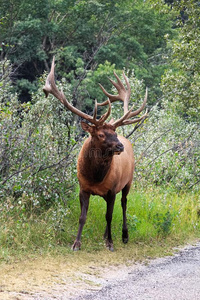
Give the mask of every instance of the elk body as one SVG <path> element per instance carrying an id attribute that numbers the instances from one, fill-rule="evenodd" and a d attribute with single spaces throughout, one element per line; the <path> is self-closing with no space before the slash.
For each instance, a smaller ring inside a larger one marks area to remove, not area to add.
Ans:
<path id="1" fill-rule="evenodd" d="M 123 74 L 128 89 L 126 89 L 117 75 L 115 75 L 117 82 L 111 81 L 118 91 L 118 95 L 111 95 L 100 85 L 108 100 L 100 104 L 96 102 L 93 116 L 88 115 L 71 105 L 67 100 L 62 91 L 58 90 L 55 83 L 54 72 L 55 65 L 53 59 L 51 70 L 47 78 L 46 83 L 43 89 L 46 95 L 50 93 L 60 100 L 63 105 L 73 113 L 88 121 L 89 123 L 81 121 L 82 130 L 89 132 L 90 136 L 86 139 L 78 156 L 77 172 L 80 188 L 79 199 L 80 197 L 81 214 L 79 220 L 79 226 L 77 236 L 72 248 L 76 250 L 81 248 L 81 235 L 86 219 L 89 203 L 90 195 L 98 195 L 104 198 L 107 204 L 106 219 L 107 224 L 104 235 L 108 249 L 113 251 L 113 244 L 111 232 L 111 227 L 112 217 L 116 194 L 122 191 L 122 195 L 121 202 L 123 214 L 122 239 L 124 243 L 128 243 L 128 231 L 126 219 L 127 197 L 131 186 L 134 169 L 134 157 L 131 143 L 125 138 L 117 135 L 115 131 L 117 127 L 130 124 L 136 123 L 147 117 L 146 113 L 142 116 L 138 118 L 133 118 L 143 110 L 146 104 L 147 98 L 147 90 L 142 106 L 133 112 L 133 106 L 129 111 L 128 106 L 130 95 L 130 85 L 127 77 Z M 111 103 L 120 100 L 124 102 L 124 115 L 116 121 L 111 120 L 108 124 L 105 122 L 109 116 L 111 111 Z M 96 120 L 97 110 L 97 106 L 108 105 L 108 110 L 100 119 Z"/>

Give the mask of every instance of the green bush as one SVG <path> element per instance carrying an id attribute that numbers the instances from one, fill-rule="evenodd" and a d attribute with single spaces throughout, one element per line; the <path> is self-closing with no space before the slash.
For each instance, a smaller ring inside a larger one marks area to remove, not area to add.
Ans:
<path id="1" fill-rule="evenodd" d="M 74 122 L 70 113 L 65 110 L 60 103 L 50 97 L 46 99 L 42 91 L 42 85 L 44 82 L 41 78 L 40 91 L 32 95 L 32 103 L 21 104 L 16 95 L 11 94 L 11 84 L 3 82 L 5 88 L 1 90 L 0 99 L 0 124 L 1 128 L 0 135 L 0 197 L 12 196 L 17 199 L 24 195 L 28 195 L 33 202 L 32 205 L 37 207 L 39 201 L 41 207 L 50 207 L 55 200 L 66 202 L 69 194 L 73 191 L 76 180 L 75 172 L 76 168 L 76 157 L 79 146 L 79 130 L 74 126 Z"/>
<path id="2" fill-rule="evenodd" d="M 163 101 L 163 107 L 161 108 L 155 107 L 151 110 L 149 119 L 143 127 L 141 131 L 136 133 L 135 137 L 132 139 L 136 155 L 136 166 L 135 179 L 141 181 L 145 180 L 149 183 L 159 185 L 171 185 L 178 190 L 199 189 L 200 150 L 199 146 L 200 134 L 199 127 L 197 123 L 185 120 L 173 110 L 170 103 Z"/>

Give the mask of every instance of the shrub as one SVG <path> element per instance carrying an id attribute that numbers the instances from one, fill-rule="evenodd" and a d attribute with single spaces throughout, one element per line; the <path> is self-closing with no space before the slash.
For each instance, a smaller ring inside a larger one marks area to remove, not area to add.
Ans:
<path id="1" fill-rule="evenodd" d="M 189 122 L 181 117 L 173 111 L 169 103 L 165 103 L 161 109 L 156 106 L 151 110 L 149 119 L 144 125 L 142 129 L 132 138 L 136 155 L 136 169 L 135 178 L 140 181 L 147 181 L 152 184 L 161 185 L 170 185 L 179 190 L 185 190 L 193 188 L 198 189 L 199 176 L 198 178 L 200 161 L 199 144 L 200 137 L 199 135 L 198 124 L 194 122 Z"/>
<path id="2" fill-rule="evenodd" d="M 41 79 L 39 92 L 32 95 L 32 103 L 21 104 L 16 96 L 11 93 L 12 87 L 9 82 L 5 82 L 3 77 L 2 84 L 5 88 L 1 90 L 0 99 L 0 124 L 1 128 L 0 137 L 0 195 L 3 197 L 11 195 L 18 198 L 25 194 L 29 195 L 33 202 L 32 205 L 37 206 L 38 201 L 42 207 L 49 207 L 56 199 L 66 202 L 68 196 L 72 191 L 76 182 L 75 170 L 77 149 L 79 146 L 80 133 L 76 128 L 70 113 L 63 109 L 62 105 L 50 97 L 46 100 L 42 91 L 43 78 Z"/>

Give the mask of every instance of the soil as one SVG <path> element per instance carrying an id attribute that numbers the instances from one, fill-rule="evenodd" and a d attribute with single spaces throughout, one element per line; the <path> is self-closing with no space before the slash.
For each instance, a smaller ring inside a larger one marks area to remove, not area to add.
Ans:
<path id="1" fill-rule="evenodd" d="M 54 299 L 63 300 L 97 299 L 110 300 L 114 299 L 123 300 L 132 299 L 136 300 L 155 299 L 169 300 L 176 299 L 192 300 L 199 299 L 200 291 L 200 242 L 193 246 L 190 245 L 181 250 L 173 249 L 176 254 L 166 257 L 152 260 L 147 258 L 142 262 L 136 262 L 133 258 L 127 259 L 123 262 L 123 256 L 119 261 L 116 253 L 111 253 L 106 250 L 100 253 L 88 253 L 80 251 L 70 255 L 53 257 L 44 257 L 9 263 L 5 263 L 1 265 L 0 281 L 0 300 L 50 300 Z"/>

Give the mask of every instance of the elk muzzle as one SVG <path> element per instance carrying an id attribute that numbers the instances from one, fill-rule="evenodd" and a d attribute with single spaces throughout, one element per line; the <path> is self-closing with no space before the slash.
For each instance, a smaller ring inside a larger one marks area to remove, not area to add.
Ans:
<path id="1" fill-rule="evenodd" d="M 124 151 L 124 147 L 122 143 L 120 142 L 118 142 L 115 147 L 113 152 L 114 152 L 115 155 L 120 155 L 122 151 L 123 152 Z"/>

